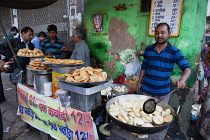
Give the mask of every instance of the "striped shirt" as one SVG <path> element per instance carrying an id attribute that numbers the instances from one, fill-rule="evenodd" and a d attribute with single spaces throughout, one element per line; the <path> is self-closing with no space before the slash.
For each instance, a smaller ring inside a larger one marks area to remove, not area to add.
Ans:
<path id="1" fill-rule="evenodd" d="M 142 65 L 142 70 L 146 71 L 143 82 L 142 87 L 143 92 L 144 92 L 151 95 L 158 96 L 162 96 L 167 95 L 170 91 L 170 76 L 173 70 L 174 64 L 175 63 L 183 70 L 190 67 L 189 63 L 186 61 L 183 55 L 180 50 L 173 46 L 168 42 L 168 43 L 167 47 L 162 50 L 158 55 L 158 53 L 156 49 L 156 44 L 151 45 L 146 47 L 144 54 L 144 59 Z"/>
<path id="2" fill-rule="evenodd" d="M 64 47 L 64 42 L 60 41 L 62 40 L 57 39 L 54 43 L 50 42 L 50 39 L 47 39 L 43 41 L 41 51 L 42 49 L 45 53 L 45 55 L 51 54 L 55 56 L 57 58 L 61 58 L 61 54 L 65 51 L 62 50 L 58 51 L 60 49 L 63 47 Z"/>

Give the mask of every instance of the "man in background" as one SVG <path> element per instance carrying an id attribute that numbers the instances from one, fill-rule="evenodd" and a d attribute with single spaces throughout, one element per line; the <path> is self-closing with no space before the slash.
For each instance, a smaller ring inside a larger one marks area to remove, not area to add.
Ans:
<path id="1" fill-rule="evenodd" d="M 20 73 L 20 71 L 23 70 L 22 77 L 22 82 L 24 83 L 26 79 L 26 66 L 29 62 L 29 59 L 25 57 L 18 57 L 18 60 L 20 64 L 21 68 L 21 69 L 18 66 L 13 57 L 13 55 L 10 49 L 7 41 L 0 43 L 0 54 L 4 55 L 5 57 L 4 61 L 7 62 L 11 62 L 10 65 L 8 72 L 11 73 L 12 73 L 11 78 L 12 79 L 10 79 L 12 83 L 17 84 L 19 79 L 18 78 L 16 75 Z M 28 27 L 25 27 L 21 29 L 21 34 L 19 38 L 16 38 L 10 39 L 10 42 L 15 53 L 16 55 L 19 50 L 19 49 L 28 48 L 31 50 L 32 50 L 35 48 L 33 44 L 30 41 L 32 40 L 34 33 L 32 28 Z"/>
<path id="2" fill-rule="evenodd" d="M 64 47 L 64 42 L 58 39 L 57 36 L 57 27 L 54 25 L 52 24 L 48 26 L 47 29 L 49 38 L 43 41 L 41 50 L 43 51 L 45 55 L 51 55 L 59 59 L 65 58 L 66 54 L 64 50 L 61 50 L 62 47 Z"/>
<path id="3" fill-rule="evenodd" d="M 33 43 L 35 47 L 35 48 L 40 49 L 41 49 L 41 45 L 44 40 L 45 40 L 47 36 L 45 32 L 42 31 L 38 33 L 38 36 L 36 36 L 32 39 L 31 43 Z"/>
<path id="4" fill-rule="evenodd" d="M 16 36 L 19 32 L 19 30 L 14 26 L 10 28 L 10 32 L 8 33 L 7 34 L 7 35 L 9 39 L 16 38 L 18 38 Z M 7 38 L 3 37 L 3 40 L 6 41 L 6 39 Z"/>
<path id="5" fill-rule="evenodd" d="M 70 49 L 69 49 L 66 47 L 61 48 L 66 51 L 73 51 L 73 52 L 70 59 L 78 60 L 82 60 L 86 63 L 82 65 L 85 67 L 90 66 L 90 52 L 88 46 L 85 41 L 84 38 L 85 40 L 85 34 L 84 30 L 80 29 L 81 28 L 76 28 L 73 32 L 72 40 L 77 44 L 75 44 L 75 48 L 74 50 Z"/>

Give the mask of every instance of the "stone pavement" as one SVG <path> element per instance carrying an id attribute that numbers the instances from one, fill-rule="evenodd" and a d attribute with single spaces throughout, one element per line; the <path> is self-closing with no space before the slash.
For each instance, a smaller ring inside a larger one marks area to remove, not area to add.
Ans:
<path id="1" fill-rule="evenodd" d="M 3 140 L 41 140 L 40 132 L 36 129 L 31 127 L 28 129 L 26 129 L 26 123 L 21 120 L 20 116 L 16 115 L 17 113 L 17 104 L 18 106 L 16 99 L 16 91 L 15 86 L 10 83 L 9 80 L 9 74 L 5 73 L 2 73 L 1 75 L 4 88 L 4 92 L 6 99 L 6 101 L 0 104 L 1 112 L 2 112 L 3 128 L 10 127 L 9 132 L 4 133 Z"/>

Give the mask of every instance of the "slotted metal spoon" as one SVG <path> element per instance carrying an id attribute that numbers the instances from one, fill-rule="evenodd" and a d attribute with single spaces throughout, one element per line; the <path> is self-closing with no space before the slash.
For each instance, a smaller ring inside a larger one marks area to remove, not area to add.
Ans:
<path id="1" fill-rule="evenodd" d="M 143 111 L 148 114 L 150 114 L 154 112 L 156 108 L 156 105 L 166 97 L 167 96 L 164 97 L 157 102 L 156 102 L 154 98 L 151 98 L 144 102 L 143 107 Z M 175 89 L 171 91 L 168 95 L 169 95 L 177 90 L 179 88 L 175 88 Z"/>

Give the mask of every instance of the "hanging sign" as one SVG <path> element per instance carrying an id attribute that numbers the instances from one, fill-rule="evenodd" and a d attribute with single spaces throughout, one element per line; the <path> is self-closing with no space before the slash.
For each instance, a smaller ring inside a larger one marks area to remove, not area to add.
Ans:
<path id="1" fill-rule="evenodd" d="M 53 138 L 61 140 L 93 140 L 97 139 L 97 135 L 96 137 L 97 132 L 94 125 L 95 125 L 91 116 L 91 112 L 84 112 L 74 109 L 70 107 L 64 107 L 59 104 L 55 99 L 51 99 L 50 97 L 45 97 L 44 95 L 38 94 L 33 90 L 19 83 L 17 86 L 18 100 L 18 112 L 21 116 L 21 119 L 29 124 L 34 127 L 41 131 L 51 135 Z"/>
<path id="2" fill-rule="evenodd" d="M 160 23 L 165 23 L 169 24 L 169 25 L 171 29 L 171 36 L 179 36 L 180 28 L 180 24 L 182 11 L 183 1 L 185 0 L 152 0 L 151 7 L 150 17 L 149 30 L 149 35 L 154 36 L 155 31 L 155 27 Z"/>

